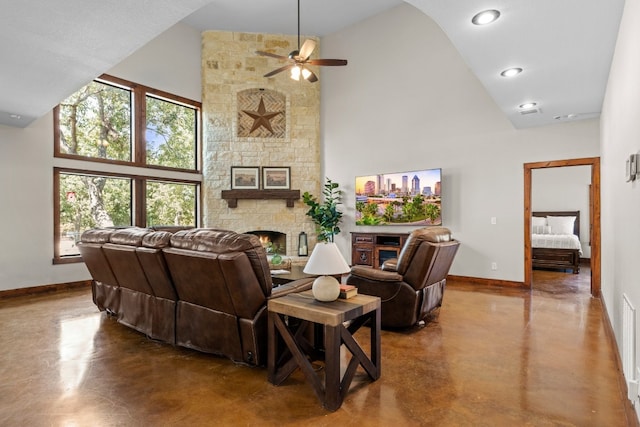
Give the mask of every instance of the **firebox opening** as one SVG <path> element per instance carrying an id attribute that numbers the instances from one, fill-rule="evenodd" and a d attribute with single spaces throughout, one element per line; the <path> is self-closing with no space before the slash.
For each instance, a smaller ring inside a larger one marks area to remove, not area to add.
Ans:
<path id="1" fill-rule="evenodd" d="M 252 234 L 258 236 L 262 245 L 267 251 L 267 253 L 271 254 L 275 254 L 286 255 L 286 235 L 287 234 L 275 231 L 255 230 L 257 231 L 249 231 L 245 234 Z"/>

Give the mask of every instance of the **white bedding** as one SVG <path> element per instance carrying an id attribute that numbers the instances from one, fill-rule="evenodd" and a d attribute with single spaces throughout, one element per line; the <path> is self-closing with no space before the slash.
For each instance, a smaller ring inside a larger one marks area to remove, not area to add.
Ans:
<path id="1" fill-rule="evenodd" d="M 532 234 L 531 244 L 533 248 L 549 248 L 572 249 L 579 249 L 579 254 L 582 255 L 582 248 L 578 237 L 573 234 L 568 235 L 548 234 Z"/>

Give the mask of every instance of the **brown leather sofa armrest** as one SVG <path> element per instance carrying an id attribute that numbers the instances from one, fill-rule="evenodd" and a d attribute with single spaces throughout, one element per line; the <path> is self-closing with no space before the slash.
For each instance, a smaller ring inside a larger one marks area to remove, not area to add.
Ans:
<path id="1" fill-rule="evenodd" d="M 385 261 L 383 263 L 380 270 L 397 272 L 397 268 L 398 260 L 397 258 L 393 258 Z"/>
<path id="2" fill-rule="evenodd" d="M 304 278 L 293 281 L 273 288 L 271 296 L 268 298 L 275 298 L 283 296 L 291 293 L 295 293 L 305 291 L 311 289 L 315 278 L 311 277 L 312 278 Z"/>
<path id="3" fill-rule="evenodd" d="M 351 268 L 351 275 L 356 276 L 375 281 L 392 282 L 399 282 L 403 280 L 402 276 L 394 271 L 385 271 L 371 268 L 369 267 L 355 266 Z"/>

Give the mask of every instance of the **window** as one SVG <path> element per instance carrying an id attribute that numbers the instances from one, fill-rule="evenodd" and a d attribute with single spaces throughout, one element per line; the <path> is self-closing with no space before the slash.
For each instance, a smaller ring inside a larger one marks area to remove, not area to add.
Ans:
<path id="1" fill-rule="evenodd" d="M 62 102 L 58 107 L 59 135 L 57 146 L 60 152 L 67 155 L 112 160 L 130 161 L 132 152 L 131 117 L 132 96 L 129 90 L 112 86 L 108 84 L 96 81 L 89 84 Z"/>
<path id="2" fill-rule="evenodd" d="M 175 168 L 188 169 L 195 169 L 196 115 L 196 111 L 165 100 L 146 96 L 146 164 L 151 165 L 156 165 Z"/>
<path id="3" fill-rule="evenodd" d="M 195 225 L 195 212 L 193 208 L 197 197 L 197 188 L 193 185 L 182 183 L 173 183 L 147 180 L 146 185 L 146 221 L 148 226 L 163 226 L 169 224 L 181 226 L 184 225 Z"/>
<path id="4" fill-rule="evenodd" d="M 109 76 L 103 75 L 64 100 L 54 110 L 54 153 L 57 160 L 54 169 L 54 263 L 79 262 L 80 258 L 76 245 L 83 231 L 96 227 L 122 227 L 134 225 L 142 227 L 197 226 L 199 219 L 199 203 L 201 176 L 198 166 L 199 161 L 200 103 Z"/>
<path id="5" fill-rule="evenodd" d="M 129 226 L 132 222 L 131 198 L 132 192 L 131 187 L 132 183 L 131 179 L 65 172 L 56 172 L 55 179 L 59 184 L 58 200 L 59 204 L 59 223 L 60 227 L 59 256 L 66 257 L 80 255 L 75 245 L 83 231 L 100 225 L 105 226 Z"/>

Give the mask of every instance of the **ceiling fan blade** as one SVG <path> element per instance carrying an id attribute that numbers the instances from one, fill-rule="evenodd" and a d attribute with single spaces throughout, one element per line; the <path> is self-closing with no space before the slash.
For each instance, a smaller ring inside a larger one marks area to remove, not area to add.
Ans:
<path id="1" fill-rule="evenodd" d="M 297 64 L 292 64 L 289 64 L 282 67 L 274 70 L 264 75 L 264 77 L 270 77 L 274 75 L 287 70 L 295 66 Z"/>
<path id="2" fill-rule="evenodd" d="M 262 56 L 266 56 L 279 59 L 286 60 L 289 58 L 281 55 L 274 54 L 269 52 L 259 51 L 254 52 L 258 55 Z"/>
<path id="3" fill-rule="evenodd" d="M 341 59 L 313 59 L 315 60 L 310 60 L 306 62 L 307 64 L 323 66 L 342 66 L 347 65 L 347 60 Z"/>
<path id="4" fill-rule="evenodd" d="M 312 53 L 316 46 L 316 42 L 314 40 L 310 39 L 306 39 L 301 48 L 300 49 L 298 56 L 299 56 L 301 60 L 306 60 Z"/>

